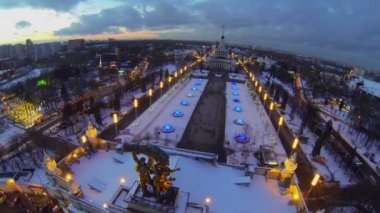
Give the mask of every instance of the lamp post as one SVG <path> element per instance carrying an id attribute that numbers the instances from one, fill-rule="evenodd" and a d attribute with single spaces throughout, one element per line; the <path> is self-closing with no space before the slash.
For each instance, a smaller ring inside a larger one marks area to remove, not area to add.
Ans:
<path id="1" fill-rule="evenodd" d="M 164 84 L 161 80 L 159 85 L 160 89 L 160 98 L 162 95 L 162 91 Z"/>
<path id="2" fill-rule="evenodd" d="M 153 90 L 151 89 L 149 89 L 148 92 L 150 103 L 149 107 L 150 105 L 151 107 L 151 99 L 153 92 Z"/>
<path id="3" fill-rule="evenodd" d="M 255 87 L 257 87 L 258 83 L 259 82 L 255 81 Z"/>
<path id="4" fill-rule="evenodd" d="M 280 117 L 278 123 L 278 129 L 277 133 L 279 134 L 280 129 L 283 123 L 283 117 Z"/>
<path id="5" fill-rule="evenodd" d="M 118 129 L 117 125 L 118 121 L 118 117 L 117 113 L 113 113 L 113 121 L 115 126 L 116 136 L 118 136 Z"/>
<path id="6" fill-rule="evenodd" d="M 261 93 L 262 89 L 262 87 L 260 85 L 258 92 L 259 90 L 259 95 Z"/>
<path id="7" fill-rule="evenodd" d="M 169 85 L 170 88 L 170 84 L 172 80 L 172 77 L 170 75 L 168 79 Z"/>
<path id="8" fill-rule="evenodd" d="M 316 173 L 313 178 L 309 189 L 305 197 L 305 201 L 306 200 L 311 192 L 312 188 L 318 183 L 320 176 L 320 174 Z"/>
<path id="9" fill-rule="evenodd" d="M 274 103 L 272 102 L 271 101 L 269 109 L 270 111 L 269 118 L 270 118 L 272 110 L 274 109 Z"/>
<path id="10" fill-rule="evenodd" d="M 289 157 L 291 157 L 298 145 L 299 141 L 299 139 L 297 138 L 295 138 L 292 145 L 292 149 L 290 154 Z"/>
<path id="11" fill-rule="evenodd" d="M 138 103 L 138 99 L 134 99 L 134 103 L 133 101 L 134 105 L 135 111 L 135 117 L 137 120 L 137 113 Z"/>
<path id="12" fill-rule="evenodd" d="M 265 93 L 263 99 L 264 99 L 264 103 L 267 99 L 267 94 Z"/>

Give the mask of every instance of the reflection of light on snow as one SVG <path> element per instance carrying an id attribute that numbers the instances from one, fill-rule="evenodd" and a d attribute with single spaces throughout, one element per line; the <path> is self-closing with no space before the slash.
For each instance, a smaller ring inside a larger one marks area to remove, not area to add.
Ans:
<path id="1" fill-rule="evenodd" d="M 235 91 L 232 93 L 234 96 L 239 96 L 239 92 Z"/>

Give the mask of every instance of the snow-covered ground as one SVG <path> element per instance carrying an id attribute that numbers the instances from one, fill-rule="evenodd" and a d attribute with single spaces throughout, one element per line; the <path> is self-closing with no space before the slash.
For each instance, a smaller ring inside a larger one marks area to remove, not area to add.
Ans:
<path id="1" fill-rule="evenodd" d="M 57 137 L 62 138 L 70 142 L 75 144 L 79 144 L 80 142 L 78 139 L 78 133 L 84 133 L 88 126 L 88 122 L 90 122 L 96 126 L 99 132 L 103 130 L 113 123 L 112 117 L 110 115 L 111 112 L 115 112 L 113 108 L 106 108 L 101 110 L 101 114 L 103 127 L 96 124 L 95 119 L 93 114 L 90 115 L 90 117 L 86 115 L 77 117 L 78 122 L 74 124 L 78 126 L 73 129 L 77 128 L 77 132 L 72 132 L 72 128 L 70 127 L 67 128 L 67 136 L 64 129 L 62 129 L 55 134 L 50 133 L 53 129 L 59 127 L 60 123 L 57 124 L 44 131 L 44 134 L 48 135 L 51 137 Z M 122 115 L 129 113 L 127 112 L 132 112 L 133 108 L 132 104 L 132 100 L 135 94 L 139 94 L 141 92 L 137 90 L 138 91 L 132 92 L 124 93 L 121 98 L 120 103 L 121 108 L 120 111 Z M 84 118 L 86 120 L 83 120 L 83 116 Z"/>
<path id="2" fill-rule="evenodd" d="M 334 180 L 339 181 L 341 185 L 350 185 L 356 183 L 356 179 L 352 178 L 353 174 L 349 169 L 346 172 L 342 165 L 339 165 L 341 160 L 340 157 L 337 157 L 332 153 L 326 150 L 325 146 L 322 147 L 320 155 L 326 159 L 326 164 L 324 165 L 318 162 L 314 161 L 312 156 L 309 154 L 311 154 L 316 141 L 319 138 L 307 127 L 305 127 L 302 137 L 303 136 L 309 139 L 307 143 L 300 143 L 301 148 L 308 158 L 312 164 L 325 179 L 327 181 Z M 288 105 L 285 112 L 284 118 L 288 126 L 294 133 L 298 133 L 300 127 L 302 122 L 301 118 L 296 114 L 292 120 L 290 114 L 291 107 Z"/>
<path id="3" fill-rule="evenodd" d="M 20 77 L 10 81 L 0 86 L 0 89 L 7 89 L 17 84 L 18 83 L 26 81 L 27 79 L 34 78 L 40 76 L 42 72 L 41 69 L 36 68 L 38 69 L 34 69 L 23 76 Z"/>
<path id="4" fill-rule="evenodd" d="M 207 196 L 211 199 L 210 205 L 210 212 L 224 213 L 237 212 L 252 212 L 252 210 L 259 212 L 296 212 L 296 206 L 287 204 L 291 197 L 288 195 L 282 195 L 277 181 L 271 180 L 266 181 L 264 176 L 259 175 L 254 176 L 249 186 L 237 185 L 233 182 L 238 178 L 244 176 L 244 171 L 230 167 L 203 161 L 198 161 L 187 157 L 175 155 L 170 155 L 170 168 L 181 168 L 181 170 L 174 173 L 175 181 L 174 186 L 179 187 L 180 191 L 189 192 L 190 194 L 189 202 L 193 202 L 203 204 Z M 80 158 L 80 164 L 72 164 L 73 178 L 81 187 L 84 193 L 84 199 L 96 206 L 100 207 L 105 203 L 110 203 L 112 197 L 117 191 L 120 185 L 120 178 L 126 178 L 125 187 L 131 187 L 138 179 L 138 174 L 134 171 L 135 163 L 132 158 L 131 154 L 127 153 L 121 155 L 113 151 L 107 151 L 100 150 L 89 158 L 83 157 Z M 88 184 L 94 182 L 104 186 L 101 192 L 91 190 Z M 124 163 L 118 163 L 113 160 L 114 155 Z M 100 171 L 107 171 L 106 173 Z"/>
<path id="5" fill-rule="evenodd" d="M 258 149 L 260 145 L 266 144 L 274 147 L 274 150 L 277 155 L 278 163 L 282 162 L 287 157 L 285 152 L 277 135 L 276 131 L 272 125 L 259 100 L 254 101 L 249 92 L 245 84 L 235 83 L 227 82 L 226 93 L 226 112 L 225 139 L 230 142 L 229 148 L 235 150 L 235 154 L 228 156 L 227 162 L 232 164 L 241 163 L 245 163 L 257 165 L 257 160 L 254 156 L 254 152 Z M 245 132 L 251 140 L 247 143 L 239 143 L 235 141 L 234 137 L 241 133 Z M 243 120 L 246 125 L 238 125 L 233 122 L 239 118 Z M 240 107 L 241 112 L 234 111 L 235 107 Z M 240 103 L 234 102 L 234 99 L 238 99 Z"/>
<path id="6" fill-rule="evenodd" d="M 363 90 L 377 97 L 380 97 L 380 84 L 379 82 L 371 81 L 373 80 L 364 79 L 364 85 L 360 88 Z"/>
<path id="7" fill-rule="evenodd" d="M 229 78 L 232 80 L 239 80 L 243 81 L 247 80 L 247 78 L 245 74 L 239 74 L 233 73 L 229 73 Z"/>
<path id="8" fill-rule="evenodd" d="M 292 85 L 283 83 L 281 80 L 275 77 L 272 77 L 271 80 L 272 82 L 280 85 L 287 91 L 289 95 L 294 96 L 294 91 Z M 268 72 L 262 72 L 262 76 L 261 74 L 259 81 L 263 84 L 265 84 L 270 77 L 270 73 Z M 304 85 L 306 84 L 304 83 L 303 83 Z"/>
<path id="9" fill-rule="evenodd" d="M 5 124 L 4 131 L 2 132 L 0 132 L 0 145 L 7 146 L 12 137 L 19 135 L 21 135 L 25 133 L 25 131 L 21 128 L 16 126 L 9 122 L 5 120 Z"/>
<path id="10" fill-rule="evenodd" d="M 207 82 L 207 80 L 187 79 L 184 82 L 173 87 L 141 115 L 130 125 L 125 129 L 129 129 L 120 132 L 129 132 L 128 136 L 121 134 L 118 138 L 125 140 L 137 139 L 149 135 L 153 143 L 164 144 L 170 146 L 175 146 L 181 138 L 186 127 L 204 89 Z M 166 124 L 170 124 L 175 128 L 174 132 L 166 133 L 156 130 L 163 127 Z M 183 117 L 175 117 L 171 115 L 175 110 L 179 110 L 183 113 Z M 183 99 L 189 102 L 189 106 L 183 106 L 180 104 Z M 156 132 L 159 132 L 159 140 L 156 139 Z M 187 96 L 192 93 L 192 98 Z M 196 87 L 196 91 L 192 89 Z"/>
<path id="11" fill-rule="evenodd" d="M 163 65 L 162 68 L 165 72 L 167 69 L 169 74 L 173 74 L 177 69 L 176 65 L 174 64 L 165 64 L 167 65 Z"/>
<path id="12" fill-rule="evenodd" d="M 201 77 L 207 77 L 209 73 L 209 71 L 207 70 L 193 70 L 191 73 L 192 75 L 198 77 L 198 76 Z"/>

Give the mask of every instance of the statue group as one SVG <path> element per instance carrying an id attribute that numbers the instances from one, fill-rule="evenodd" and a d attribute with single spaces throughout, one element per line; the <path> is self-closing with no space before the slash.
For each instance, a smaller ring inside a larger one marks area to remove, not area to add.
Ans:
<path id="1" fill-rule="evenodd" d="M 132 152 L 133 159 L 136 163 L 135 171 L 139 174 L 139 183 L 144 196 L 149 196 L 154 195 L 158 199 L 163 195 L 171 188 L 175 179 L 172 175 L 174 172 L 180 170 L 179 168 L 173 170 L 169 168 L 169 161 L 156 161 L 152 155 L 150 155 L 147 163 L 145 157 L 137 158 L 137 152 Z"/>

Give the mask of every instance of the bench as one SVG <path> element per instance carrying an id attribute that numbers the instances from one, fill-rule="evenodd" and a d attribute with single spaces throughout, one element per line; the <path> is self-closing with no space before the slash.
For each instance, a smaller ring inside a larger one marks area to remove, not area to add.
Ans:
<path id="1" fill-rule="evenodd" d="M 237 177 L 234 182 L 235 184 L 240 185 L 244 185 L 248 186 L 251 182 L 251 178 L 248 176 L 244 176 L 240 177 Z"/>

